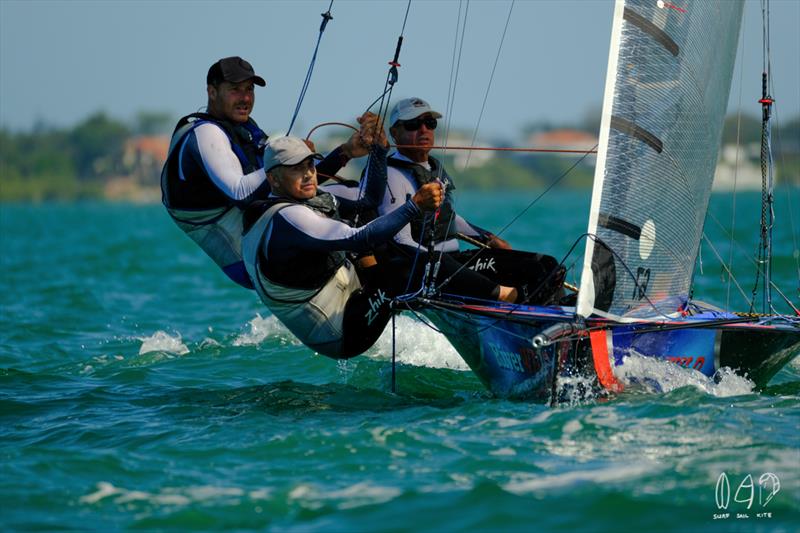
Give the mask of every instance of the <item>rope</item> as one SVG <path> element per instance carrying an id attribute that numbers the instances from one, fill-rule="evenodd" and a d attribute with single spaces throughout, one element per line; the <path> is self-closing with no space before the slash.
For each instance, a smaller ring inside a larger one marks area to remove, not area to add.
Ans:
<path id="1" fill-rule="evenodd" d="M 592 154 L 597 154 L 596 146 L 590 150 L 568 149 L 555 149 L 533 148 L 499 147 L 485 147 L 463 146 L 439 146 L 425 147 L 430 149 L 451 150 L 488 151 L 511 152 L 549 153 Z M 417 148 L 417 145 L 391 145 L 398 148 Z"/>
<path id="2" fill-rule="evenodd" d="M 588 150 L 574 149 L 525 148 L 513 147 L 486 147 L 464 146 L 436 146 L 426 147 L 415 145 L 403 145 L 389 144 L 390 148 L 427 148 L 441 150 L 458 150 L 481 151 L 513 152 L 528 153 L 554 153 L 577 154 L 597 154 L 596 147 Z M 313 133 L 318 129 L 322 127 L 334 125 L 342 126 L 357 131 L 359 129 L 349 124 L 338 122 L 325 122 L 317 125 L 312 128 L 307 135 L 305 139 L 310 139 Z"/>
<path id="3" fill-rule="evenodd" d="M 325 122 L 317 125 L 312 128 L 308 133 L 305 140 L 310 140 L 313 133 L 319 128 L 332 125 L 336 125 L 349 128 L 355 131 L 359 131 L 357 128 L 349 124 L 338 122 Z"/>
<path id="4" fill-rule="evenodd" d="M 315 47 L 299 97 L 288 129 L 286 135 L 289 136 L 294 125 L 309 86 L 316 60 L 322 37 L 328 22 L 333 19 L 330 10 L 334 1 L 331 0 L 327 11 L 321 14 L 323 20 L 320 26 L 317 42 Z"/>

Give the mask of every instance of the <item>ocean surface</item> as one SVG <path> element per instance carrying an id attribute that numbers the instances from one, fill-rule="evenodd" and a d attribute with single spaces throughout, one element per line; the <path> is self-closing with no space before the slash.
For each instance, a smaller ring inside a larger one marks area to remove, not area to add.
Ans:
<path id="1" fill-rule="evenodd" d="M 250 293 L 231 284 L 170 220 L 160 205 L 84 204 L 0 205 L 0 530 L 125 530 L 412 531 L 797 531 L 800 520 L 800 358 L 796 358 L 761 391 L 745 377 L 724 371 L 716 382 L 677 367 L 661 368 L 664 394 L 632 393 L 556 407 L 491 398 L 443 337 L 407 316 L 398 318 L 398 391 L 390 391 L 390 330 L 367 354 L 341 364 L 306 350 Z M 760 202 L 759 194 L 714 194 L 707 232 L 716 249 L 704 244 L 695 297 L 735 310 L 748 310 L 735 284 L 729 287 L 715 254 L 735 260 L 734 273 L 746 294 L 750 295 Z M 514 246 L 563 257 L 585 229 L 589 192 L 553 193 L 530 208 L 503 234 Z M 775 280 L 787 296 L 798 304 L 797 238 L 800 233 L 800 193 L 777 191 Z M 459 209 L 477 224 L 497 231 L 528 205 L 538 192 L 484 194 L 460 190 Z M 735 211 L 737 242 L 732 249 L 726 232 Z"/>

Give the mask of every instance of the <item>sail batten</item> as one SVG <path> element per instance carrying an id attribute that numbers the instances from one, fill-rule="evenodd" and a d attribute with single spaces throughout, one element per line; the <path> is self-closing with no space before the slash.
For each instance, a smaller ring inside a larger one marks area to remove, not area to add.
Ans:
<path id="1" fill-rule="evenodd" d="M 687 302 L 718 153 L 722 124 L 729 94 L 743 5 L 741 0 L 707 0 L 689 3 L 680 10 L 664 8 L 665 4 L 651 0 L 618 0 L 615 10 L 588 233 L 577 311 L 582 317 L 594 314 L 620 320 L 668 315 L 680 310 Z"/>

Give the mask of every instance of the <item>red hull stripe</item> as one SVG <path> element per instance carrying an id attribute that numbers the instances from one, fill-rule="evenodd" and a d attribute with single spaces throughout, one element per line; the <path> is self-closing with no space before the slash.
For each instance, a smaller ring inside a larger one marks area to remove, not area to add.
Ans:
<path id="1" fill-rule="evenodd" d="M 616 378 L 611 368 L 607 344 L 607 330 L 597 330 L 589 332 L 590 341 L 595 369 L 601 384 L 604 388 L 613 392 L 622 392 L 624 386 Z"/>

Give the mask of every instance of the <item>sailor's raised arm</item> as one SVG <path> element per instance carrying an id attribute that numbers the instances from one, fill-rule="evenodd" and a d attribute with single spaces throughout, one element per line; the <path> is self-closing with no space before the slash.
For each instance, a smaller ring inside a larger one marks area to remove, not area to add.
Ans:
<path id="1" fill-rule="evenodd" d="M 391 239 L 412 218 L 418 215 L 424 210 L 432 210 L 440 205 L 442 197 L 441 187 L 436 184 L 428 184 L 421 189 L 398 209 L 359 228 L 354 228 L 342 222 L 322 216 L 303 205 L 292 205 L 284 208 L 275 215 L 270 238 L 265 244 L 274 256 L 274 250 L 298 248 L 298 249 L 322 251 L 349 251 L 362 252 Z"/>
<path id="2" fill-rule="evenodd" d="M 386 138 L 382 122 L 378 116 L 371 112 L 367 112 L 356 119 L 360 126 L 358 131 L 354 132 L 346 142 L 335 149 L 316 165 L 318 173 L 318 182 L 322 184 L 344 167 L 351 159 L 360 158 L 370 153 L 373 143 L 388 147 L 388 142 Z M 312 142 L 311 150 L 315 151 Z"/>
<path id="3" fill-rule="evenodd" d="M 368 210 L 373 210 L 377 209 L 383 198 L 386 188 L 387 173 L 386 158 L 388 149 L 380 145 L 373 145 L 367 168 L 360 184 L 347 185 L 343 184 L 328 184 L 321 186 L 321 190 L 335 195 L 340 200 L 340 212 L 343 218 L 350 219 Z"/>

